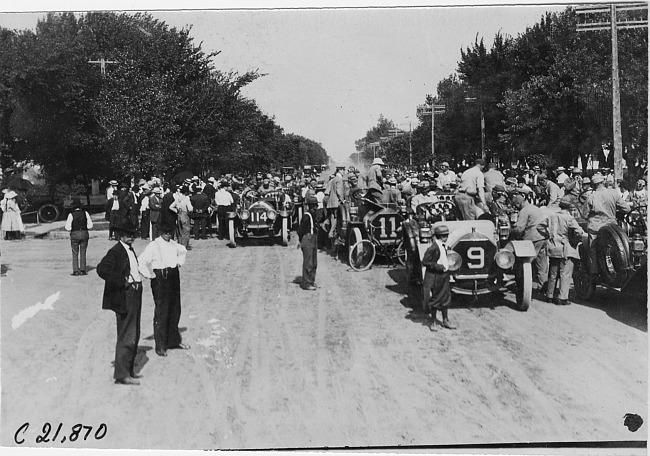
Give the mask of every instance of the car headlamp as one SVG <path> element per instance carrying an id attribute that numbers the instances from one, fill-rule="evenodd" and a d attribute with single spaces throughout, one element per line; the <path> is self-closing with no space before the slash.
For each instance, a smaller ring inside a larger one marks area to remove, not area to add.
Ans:
<path id="1" fill-rule="evenodd" d="M 511 269 L 515 262 L 515 256 L 511 251 L 507 250 L 499 250 L 495 255 L 495 262 L 499 268 L 504 269 Z"/>
<path id="2" fill-rule="evenodd" d="M 267 213 L 267 219 L 272 221 L 276 219 L 277 215 L 276 211 L 272 210 L 268 210 Z"/>
<path id="3" fill-rule="evenodd" d="M 459 269 L 460 269 L 462 262 L 462 257 L 457 252 L 453 251 L 447 251 L 447 257 L 449 265 L 449 270 L 451 271 L 455 271 Z"/>
<path id="4" fill-rule="evenodd" d="M 243 210 L 241 213 L 240 218 L 244 221 L 249 219 L 250 217 L 250 212 L 247 210 Z"/>

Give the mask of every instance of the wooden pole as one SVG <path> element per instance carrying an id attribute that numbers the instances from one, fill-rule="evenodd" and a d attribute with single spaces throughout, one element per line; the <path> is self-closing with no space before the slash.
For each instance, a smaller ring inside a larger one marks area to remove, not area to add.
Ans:
<path id="1" fill-rule="evenodd" d="M 619 72 L 618 59 L 617 28 L 616 5 L 611 3 L 610 8 L 611 22 L 612 62 L 612 78 L 613 100 L 613 134 L 614 172 L 615 188 L 618 188 L 618 180 L 623 178 L 622 155 L 622 144 L 621 121 Z"/>

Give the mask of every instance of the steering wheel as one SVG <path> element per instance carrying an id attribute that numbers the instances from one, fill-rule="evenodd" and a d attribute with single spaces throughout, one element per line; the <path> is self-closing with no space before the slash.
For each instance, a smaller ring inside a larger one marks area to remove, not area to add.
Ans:
<path id="1" fill-rule="evenodd" d="M 367 189 L 358 188 L 353 191 L 351 195 L 353 199 L 358 200 L 365 198 L 366 192 L 367 194 Z"/>
<path id="2" fill-rule="evenodd" d="M 242 196 L 243 196 L 243 198 L 251 200 L 255 199 L 258 195 L 257 191 L 251 189 L 251 190 L 246 191 Z"/>

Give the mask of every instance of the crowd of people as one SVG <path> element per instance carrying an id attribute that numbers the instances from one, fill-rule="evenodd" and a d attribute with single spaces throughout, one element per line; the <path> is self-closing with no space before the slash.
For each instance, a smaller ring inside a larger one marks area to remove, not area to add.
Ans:
<path id="1" fill-rule="evenodd" d="M 180 268 L 184 265 L 191 238 L 198 241 L 212 237 L 228 239 L 226 214 L 237 209 L 245 199 L 252 200 L 272 193 L 284 195 L 286 205 L 296 202 L 304 207 L 304 215 L 296 229 L 303 255 L 301 288 L 316 291 L 318 228 L 325 225 L 329 237 L 335 236 L 336 218 L 340 204 L 352 203 L 356 190 L 361 190 L 370 207 L 359 206 L 358 216 L 365 219 L 373 209 L 372 202 L 380 207 L 397 208 L 415 213 L 421 204 L 453 200 L 457 219 L 505 218 L 511 224 L 513 237 L 532 241 L 536 254 L 533 264 L 534 288 L 540 299 L 560 305 L 567 305 L 574 261 L 579 258 L 575 240 L 584 233 L 577 219 L 583 220 L 591 243 L 596 243 L 600 227 L 616 221 L 617 212 L 628 212 L 634 207 L 645 215 L 647 206 L 647 175 L 637 181 L 633 189 L 628 189 L 625 180 L 615 184 L 611 170 L 601 169 L 586 177 L 579 168 L 542 171 L 538 165 L 528 169 L 500 169 L 496 164 L 477 159 L 470 168 L 453 170 L 446 161 L 436 169 L 419 171 L 391 169 L 377 157 L 365 173 L 354 167 L 337 167 L 321 174 L 275 173 L 201 178 L 196 175 L 181 182 L 165 182 L 155 177 L 135 184 L 111 180 L 106 190 L 106 218 L 109 222 L 109 238 L 117 241 L 97 266 L 98 275 L 105 280 L 103 307 L 115 312 L 117 328 L 114 377 L 117 384 L 137 385 L 139 376 L 134 365 L 139 338 L 143 280 L 150 279 L 154 305 L 154 326 L 155 352 L 163 358 L 169 349 L 188 349 L 178 329 L 181 312 Z M 424 255 L 424 298 L 435 323 L 437 310 L 442 311 L 442 328 L 455 329 L 446 312 L 451 302 L 446 240 L 450 229 L 439 224 L 434 232 L 435 240 Z M 78 199 L 74 199 L 64 227 L 70 232 L 73 275 L 86 275 L 86 251 L 93 222 Z M 3 231 L 7 239 L 19 236 L 24 229 L 13 191 L 6 191 L 1 202 Z M 138 257 L 131 245 L 137 236 L 151 241 Z"/>

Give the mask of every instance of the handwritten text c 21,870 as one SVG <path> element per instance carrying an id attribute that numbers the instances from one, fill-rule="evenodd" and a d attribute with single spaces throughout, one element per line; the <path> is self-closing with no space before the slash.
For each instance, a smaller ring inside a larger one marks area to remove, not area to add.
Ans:
<path id="1" fill-rule="evenodd" d="M 65 430 L 58 442 L 63 443 L 67 441 L 73 442 L 77 441 L 81 436 L 85 442 L 89 438 L 97 440 L 103 439 L 106 435 L 107 431 L 107 427 L 105 423 L 100 424 L 92 434 L 93 426 L 88 426 L 78 423 L 70 428 L 70 433 L 65 435 Z M 59 423 L 50 439 L 50 434 L 53 430 L 52 424 L 45 422 L 42 428 L 42 432 L 36 436 L 35 443 L 39 444 L 44 443 L 56 442 L 63 427 L 63 423 Z M 14 436 L 14 440 L 16 444 L 21 445 L 25 443 L 26 439 L 26 434 L 30 426 L 30 422 L 26 422 L 18 428 Z"/>

